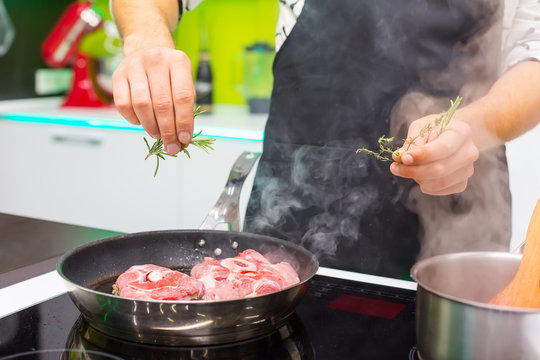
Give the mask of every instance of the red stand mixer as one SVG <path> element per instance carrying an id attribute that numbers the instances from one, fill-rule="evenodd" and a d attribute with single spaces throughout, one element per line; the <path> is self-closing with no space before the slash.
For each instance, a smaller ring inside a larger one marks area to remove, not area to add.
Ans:
<path id="1" fill-rule="evenodd" d="M 89 1 L 78 1 L 68 6 L 43 43 L 41 51 L 44 61 L 53 68 L 62 68 L 71 64 L 73 71 L 73 77 L 71 86 L 62 106 L 93 107 L 111 106 L 111 94 L 100 88 L 96 81 L 96 72 L 97 62 L 88 54 L 79 51 L 79 45 L 84 35 L 97 30 L 103 23 L 103 15 L 99 8 Z"/>

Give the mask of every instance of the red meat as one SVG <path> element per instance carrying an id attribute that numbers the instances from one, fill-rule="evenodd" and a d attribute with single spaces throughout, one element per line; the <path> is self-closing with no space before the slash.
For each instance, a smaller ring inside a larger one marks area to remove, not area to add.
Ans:
<path id="1" fill-rule="evenodd" d="M 283 262 L 276 264 L 272 264 L 261 254 L 253 250 L 246 250 L 234 258 L 227 258 L 220 261 L 212 258 L 205 258 L 203 263 L 195 265 L 191 272 L 191 276 L 200 281 L 205 285 L 205 293 L 202 299 L 231 299 L 258 295 L 279 290 L 295 284 L 299 282 L 299 277 L 290 264 Z"/>
<path id="2" fill-rule="evenodd" d="M 120 296 L 131 298 L 155 300 L 182 300 L 201 299 L 204 293 L 204 285 L 200 282 L 185 274 L 166 268 L 150 264 L 145 265 L 137 265 L 131 267 L 117 278 L 116 283 Z"/>
<path id="3" fill-rule="evenodd" d="M 298 275 L 289 263 L 283 262 L 272 264 L 261 254 L 253 250 L 245 250 L 236 257 L 219 260 L 208 257 L 204 258 L 203 262 L 194 266 L 191 271 L 191 277 L 182 273 L 151 264 L 133 266 L 117 278 L 115 286 L 119 289 L 119 296 L 142 299 L 169 300 L 198 300 L 233 299 L 259 295 L 283 289 L 299 282 Z"/>

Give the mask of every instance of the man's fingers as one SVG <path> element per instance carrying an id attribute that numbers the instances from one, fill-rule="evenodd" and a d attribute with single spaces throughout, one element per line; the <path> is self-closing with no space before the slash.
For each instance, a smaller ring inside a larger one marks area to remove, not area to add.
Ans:
<path id="1" fill-rule="evenodd" d="M 426 143 L 420 146 L 412 148 L 411 150 L 403 152 L 401 158 L 401 162 L 404 162 L 404 156 L 406 155 L 411 157 L 408 165 L 420 165 L 442 160 L 451 156 L 459 150 L 463 145 L 465 139 L 470 139 L 470 129 L 469 125 L 460 121 L 449 127 L 438 136 Z"/>
<path id="2" fill-rule="evenodd" d="M 426 164 L 416 165 L 407 165 L 395 162 L 391 165 L 390 169 L 393 174 L 401 177 L 414 179 L 417 180 L 427 180 L 438 179 L 449 175 L 466 165 L 471 165 L 477 160 L 479 152 L 475 146 L 471 145 L 472 146 L 463 146 L 455 153 L 451 157 L 438 161 L 430 162 Z"/>
<path id="3" fill-rule="evenodd" d="M 153 111 L 158 125 L 160 134 L 164 144 L 165 149 L 170 155 L 177 154 L 180 150 L 180 145 L 177 137 L 177 133 L 174 118 L 174 113 L 173 102 L 171 94 L 171 83 L 168 66 L 163 61 L 162 57 L 157 53 L 149 59 L 150 63 L 147 67 L 147 74 L 152 102 Z"/>
<path id="4" fill-rule="evenodd" d="M 188 57 L 184 55 L 171 64 L 170 73 L 170 77 L 172 89 L 172 99 L 174 106 L 174 113 L 178 140 L 186 147 L 192 138 L 194 125 L 193 114 L 193 110 L 195 99 L 195 93 L 192 76 L 191 67 Z"/>
<path id="5" fill-rule="evenodd" d="M 135 113 L 132 107 L 131 100 L 130 90 L 127 78 L 119 74 L 119 75 L 113 77 L 113 96 L 115 105 L 120 114 L 130 123 L 136 125 L 140 125 L 140 122 Z"/>
<path id="6" fill-rule="evenodd" d="M 128 80 L 130 88 L 132 105 L 135 113 L 141 124 L 149 135 L 156 139 L 160 138 L 160 132 L 155 117 L 152 104 L 147 75 L 143 70 L 142 65 L 141 67 L 133 68 L 128 72 Z"/>
<path id="7" fill-rule="evenodd" d="M 421 188 L 422 192 L 427 194 L 430 195 L 438 196 L 442 196 L 460 193 L 464 191 L 467 187 L 469 181 L 465 180 L 448 188 L 447 188 L 435 191 L 424 190 L 421 185 Z"/>
<path id="8" fill-rule="evenodd" d="M 474 174 L 474 167 L 471 163 L 446 176 L 438 179 L 428 180 L 422 180 L 418 181 L 422 192 L 429 194 L 439 194 L 442 192 L 448 191 L 448 189 L 453 189 L 457 185 L 465 183 L 466 184 L 468 179 Z"/>

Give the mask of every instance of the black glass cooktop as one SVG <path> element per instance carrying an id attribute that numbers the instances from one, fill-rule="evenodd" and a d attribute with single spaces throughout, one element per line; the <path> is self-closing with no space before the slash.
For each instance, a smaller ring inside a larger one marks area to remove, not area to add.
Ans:
<path id="1" fill-rule="evenodd" d="M 103 335 L 89 326 L 66 294 L 0 319 L 0 360 L 11 359 L 37 359 L 41 360 L 56 359 L 201 359 L 292 359 L 416 359 L 414 327 L 414 291 L 394 288 L 322 276 L 315 276 L 306 295 L 297 308 L 295 315 L 282 327 L 270 334 L 237 343 L 206 347 L 167 347 L 132 343 Z"/>

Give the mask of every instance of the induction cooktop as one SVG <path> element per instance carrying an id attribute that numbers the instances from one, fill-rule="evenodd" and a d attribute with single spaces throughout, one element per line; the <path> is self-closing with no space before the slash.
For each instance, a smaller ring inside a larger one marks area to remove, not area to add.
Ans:
<path id="1" fill-rule="evenodd" d="M 201 347 L 170 347 L 133 343 L 105 335 L 94 329 L 86 322 L 66 293 L 0 319 L 0 360 L 15 359 L 101 359 L 278 359 L 282 360 L 311 359 L 417 359 L 414 326 L 415 291 L 411 290 L 320 275 L 316 275 L 310 283 L 308 291 L 287 323 L 270 334 L 235 343 Z"/>

